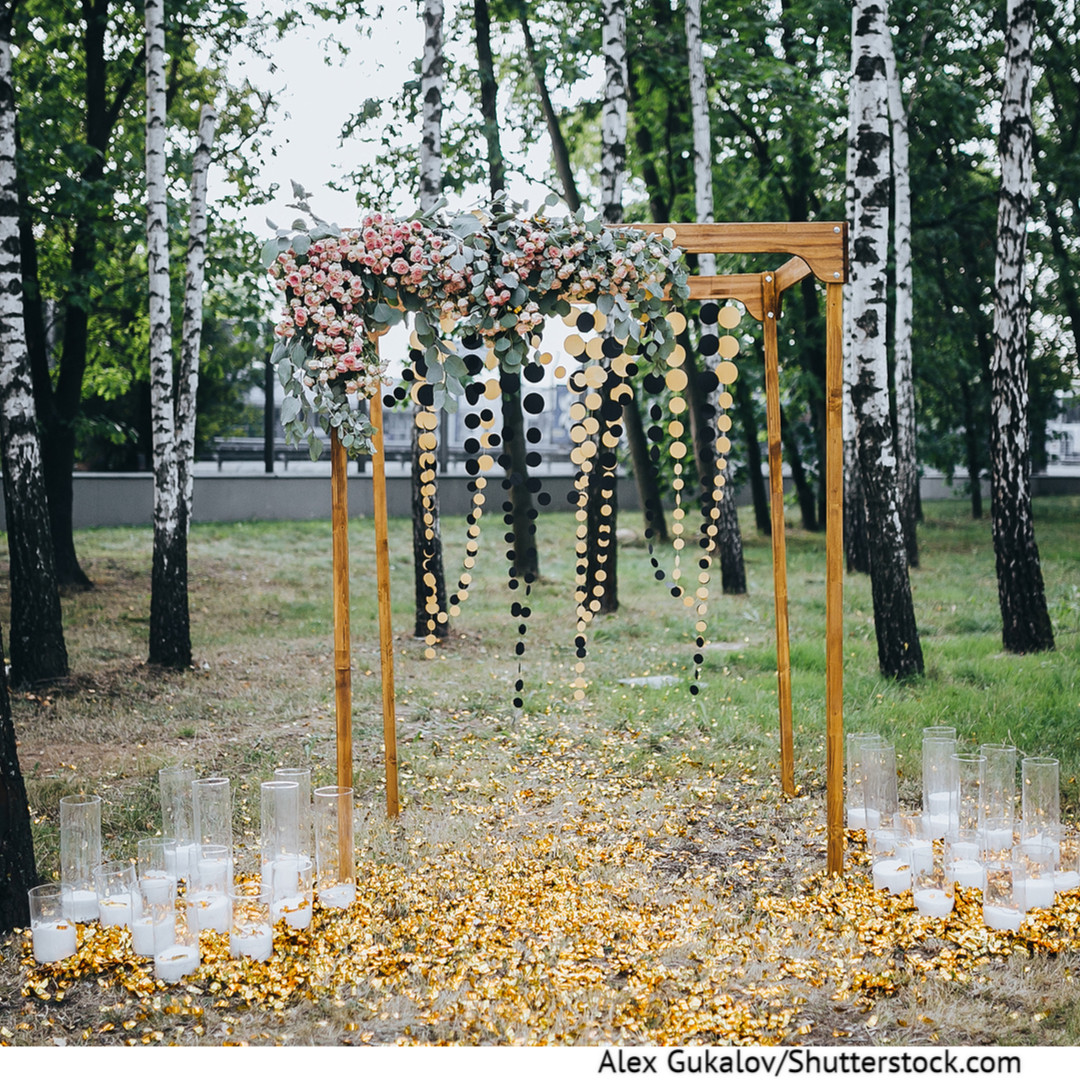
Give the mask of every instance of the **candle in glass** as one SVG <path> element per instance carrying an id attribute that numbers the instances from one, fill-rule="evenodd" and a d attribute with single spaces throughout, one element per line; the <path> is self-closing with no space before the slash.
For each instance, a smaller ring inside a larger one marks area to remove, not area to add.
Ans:
<path id="1" fill-rule="evenodd" d="M 985 872 L 978 843 L 973 844 L 970 840 L 947 841 L 945 854 L 946 866 L 954 882 L 963 887 L 974 887 L 982 889 L 985 887 Z"/>
<path id="2" fill-rule="evenodd" d="M 986 880 L 983 902 L 983 922 L 989 929 L 1013 931 L 1017 930 L 1023 921 L 1023 911 L 1015 895 L 1013 884 L 1013 867 L 1011 861 L 992 861 L 985 864 Z"/>
<path id="3" fill-rule="evenodd" d="M 171 887 L 174 891 L 177 883 L 177 876 L 176 872 L 178 860 L 177 852 L 178 846 L 176 840 L 168 837 L 151 837 L 138 840 L 137 848 L 137 866 L 139 883 L 152 892 L 155 888 L 166 894 Z"/>
<path id="4" fill-rule="evenodd" d="M 1066 831 L 1063 825 L 1058 843 L 1059 851 L 1058 869 L 1055 874 L 1055 892 L 1068 891 L 1080 887 L 1080 839 L 1074 830 Z"/>
<path id="5" fill-rule="evenodd" d="M 847 829 L 875 828 L 879 826 L 879 821 L 868 821 L 867 806 L 867 776 L 864 752 L 867 748 L 884 742 L 883 736 L 873 733 L 853 732 L 846 736 L 845 800 Z"/>
<path id="6" fill-rule="evenodd" d="M 273 780 L 261 784 L 261 872 L 264 882 L 269 882 L 278 861 L 283 859 L 294 860 L 301 853 L 299 802 L 299 784 L 295 781 Z"/>
<path id="7" fill-rule="evenodd" d="M 913 866 L 912 875 L 913 898 L 920 915 L 932 917 L 944 917 L 954 909 L 954 881 L 941 855 L 935 853 L 928 864 L 917 869 Z"/>
<path id="8" fill-rule="evenodd" d="M 202 961 L 197 930 L 191 925 L 183 913 L 178 913 L 174 901 L 169 910 L 163 905 L 155 904 L 154 915 L 155 937 L 154 976 L 163 983 L 175 983 L 195 973 Z"/>
<path id="9" fill-rule="evenodd" d="M 981 744 L 979 753 L 986 758 L 982 791 L 982 818 L 980 824 L 983 836 L 983 849 L 998 861 L 1004 861 L 1010 858 L 1014 839 L 1013 835 L 1016 797 L 1016 747 L 1006 744 Z"/>
<path id="10" fill-rule="evenodd" d="M 1032 839 L 1015 847 L 1012 861 L 1014 894 L 1021 910 L 1026 911 L 1036 908 L 1048 908 L 1054 904 L 1054 893 L 1056 853 L 1051 844 Z"/>
<path id="11" fill-rule="evenodd" d="M 33 955 L 36 963 L 55 963 L 75 954 L 77 950 L 77 936 L 76 923 L 72 913 L 72 888 L 61 883 L 48 883 L 28 889 Z"/>
<path id="12" fill-rule="evenodd" d="M 919 813 L 899 812 L 897 819 L 904 854 L 910 863 L 913 870 L 929 868 L 933 858 L 933 842 L 928 830 L 925 817 Z"/>
<path id="13" fill-rule="evenodd" d="M 293 861 L 283 860 L 275 867 L 271 887 L 271 917 L 275 923 L 283 918 L 288 926 L 294 929 L 306 929 L 311 923 L 313 892 L 313 861 L 309 856 L 299 855 Z"/>
<path id="14" fill-rule="evenodd" d="M 193 786 L 196 777 L 195 769 L 190 766 L 179 764 L 159 768 L 159 793 L 162 816 L 162 834 L 176 841 L 175 858 L 176 864 L 172 869 L 177 879 L 188 880 L 191 863 L 196 854 L 194 827 Z"/>
<path id="15" fill-rule="evenodd" d="M 311 771 L 309 767 L 279 767 L 274 770 L 274 780 L 295 781 L 299 787 L 298 796 L 300 853 L 310 856 L 314 850 L 313 838 L 311 788 Z"/>
<path id="16" fill-rule="evenodd" d="M 871 832 L 878 828 L 890 828 L 895 826 L 899 808 L 897 788 L 897 774 L 895 748 L 893 744 L 883 741 L 862 746 L 863 766 L 865 781 L 865 806 L 866 828 Z"/>
<path id="17" fill-rule="evenodd" d="M 140 877 L 134 894 L 131 926 L 132 948 L 136 955 L 152 958 L 167 947 L 174 944 L 175 904 L 177 892 L 176 878 Z"/>
<path id="18" fill-rule="evenodd" d="M 893 894 L 899 894 L 910 888 L 912 879 L 910 857 L 904 843 L 906 838 L 900 829 L 878 829 L 871 834 L 869 843 L 872 860 L 872 878 L 875 889 L 886 889 Z"/>
<path id="19" fill-rule="evenodd" d="M 244 882 L 235 885 L 230 898 L 231 906 L 231 918 L 229 948 L 231 957 L 246 957 L 255 961 L 269 960 L 273 950 L 273 936 L 269 893 L 260 882 Z"/>
<path id="20" fill-rule="evenodd" d="M 137 888 L 136 867 L 126 860 L 109 860 L 96 867 L 94 873 L 98 908 L 98 917 L 102 926 L 121 926 L 130 927 L 132 915 L 132 904 L 133 894 Z"/>
<path id="21" fill-rule="evenodd" d="M 98 903 L 93 871 L 102 861 L 101 830 L 101 798 L 96 795 L 73 795 L 60 798 L 60 853 L 61 883 L 71 888 L 71 916 L 78 922 L 86 922 L 98 918 Z"/>
<path id="22" fill-rule="evenodd" d="M 1053 843 L 1058 835 L 1060 824 L 1060 801 L 1059 764 L 1057 759 L 1046 757 L 1025 757 L 1021 764 L 1021 802 L 1022 806 L 1021 833 L 1022 842 L 1037 841 L 1047 844 Z"/>
<path id="23" fill-rule="evenodd" d="M 340 908 L 349 906 L 355 898 L 355 868 L 353 838 L 353 791 L 351 787 L 327 786 L 318 788 L 313 792 L 313 810 L 316 844 L 316 894 L 323 907 Z"/>
<path id="24" fill-rule="evenodd" d="M 221 845 L 201 845 L 192 873 L 192 879 L 185 898 L 188 920 L 192 930 L 196 934 L 203 930 L 212 930 L 219 933 L 227 933 L 230 928 L 230 909 L 229 898 L 233 882 L 231 850 Z"/>
<path id="25" fill-rule="evenodd" d="M 956 777 L 952 758 L 956 748 L 955 738 L 935 736 L 929 737 L 924 734 L 922 746 L 923 781 L 923 810 L 926 827 L 932 839 L 943 839 L 955 825 L 951 813 L 955 805 Z"/>

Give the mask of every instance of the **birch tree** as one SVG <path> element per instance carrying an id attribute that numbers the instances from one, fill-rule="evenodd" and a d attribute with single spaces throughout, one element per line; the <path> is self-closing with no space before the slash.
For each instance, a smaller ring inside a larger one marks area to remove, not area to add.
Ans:
<path id="1" fill-rule="evenodd" d="M 54 561 L 31 372 L 23 316 L 15 126 L 16 110 L 11 61 L 11 7 L 7 4 L 0 13 L 0 448 L 10 561 L 12 684 L 24 687 L 68 675 L 68 663 Z"/>
<path id="2" fill-rule="evenodd" d="M 1031 206 L 1032 155 L 1031 79 L 1035 10 L 1033 0 L 1007 0 L 1004 73 L 999 145 L 1001 177 L 998 207 L 994 321 L 994 350 L 991 362 L 991 421 L 990 428 L 992 521 L 1004 646 L 1009 652 L 1024 653 L 1052 649 L 1054 644 L 1033 524 L 1030 485 L 1027 342 L 1028 305 L 1025 288 L 1026 233 Z"/>
<path id="3" fill-rule="evenodd" d="M 712 141 L 701 28 L 701 0 L 687 0 L 685 16 L 693 145 L 695 209 L 697 222 L 714 222 L 712 163 Z M 703 503 L 710 521 L 713 508 L 718 512 L 715 522 L 717 529 L 716 543 L 720 557 L 723 593 L 731 595 L 745 594 L 747 590 L 742 544 L 732 486 L 726 487 L 719 503 L 714 503 L 716 464 L 715 443 L 703 433 L 695 433 L 694 439 Z M 716 275 L 715 254 L 703 252 L 698 259 L 700 274 L 708 276 Z M 717 399 L 723 387 L 719 386 L 712 398 L 713 414 L 718 417 L 722 412 Z M 701 335 L 719 336 L 718 326 L 702 324 Z M 704 360 L 710 371 L 715 370 L 719 357 L 715 353 Z"/>
<path id="4" fill-rule="evenodd" d="M 855 147 L 853 232 L 851 266 L 852 345 L 855 379 L 852 389 L 868 531 L 871 582 L 880 671 L 891 678 L 923 673 L 923 658 L 917 630 L 897 497 L 896 458 L 889 402 L 886 323 L 890 185 L 889 134 L 884 38 L 888 33 L 886 0 L 856 0 L 852 11 L 852 89 L 857 102 L 851 136 Z"/>
<path id="5" fill-rule="evenodd" d="M 448 637 L 450 626 L 444 614 L 442 622 L 427 608 L 432 599 L 439 614 L 447 611 L 447 592 L 440 524 L 439 501 L 434 455 L 420 447 L 421 429 L 413 423 L 411 450 L 411 493 L 414 582 L 414 636 L 425 637 L 430 633 L 438 637 Z M 420 207 L 425 213 L 433 211 L 442 196 L 442 104 L 444 79 L 443 30 L 444 0 L 425 0 L 423 15 L 424 39 L 420 81 L 421 131 L 419 166 Z M 434 493 L 424 502 L 424 474 L 429 474 Z M 414 421 L 424 407 L 418 404 L 413 407 Z"/>
<path id="6" fill-rule="evenodd" d="M 893 373 L 899 509 L 909 566 L 918 566 L 919 560 L 916 524 L 918 513 L 918 474 L 912 344 L 913 314 L 913 283 L 911 233 L 911 189 L 908 122 L 891 34 L 887 32 L 884 37 L 892 154 L 894 266 L 894 328 Z"/>

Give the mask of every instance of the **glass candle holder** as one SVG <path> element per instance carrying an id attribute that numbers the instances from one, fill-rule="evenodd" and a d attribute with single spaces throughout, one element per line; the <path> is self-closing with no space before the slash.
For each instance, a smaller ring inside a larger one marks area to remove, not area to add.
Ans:
<path id="1" fill-rule="evenodd" d="M 1011 860 L 1000 861 L 994 860 L 985 864 L 986 882 L 983 897 L 983 922 L 991 930 L 1014 931 L 1018 929 L 1023 921 L 1024 913 L 1015 895 L 1013 884 L 1013 866 Z"/>
<path id="2" fill-rule="evenodd" d="M 352 787 L 326 786 L 315 789 L 313 796 L 313 813 L 316 843 L 316 873 L 315 892 L 321 904 L 329 908 L 343 908 L 349 906 L 355 898 L 355 863 L 353 841 L 353 791 Z"/>
<path id="3" fill-rule="evenodd" d="M 869 842 L 872 862 L 872 878 L 875 889 L 886 889 L 894 895 L 898 895 L 911 888 L 912 878 L 910 856 L 905 843 L 906 837 L 900 828 L 877 830 L 871 834 Z"/>
<path id="4" fill-rule="evenodd" d="M 1007 860 L 1014 842 L 1013 836 L 1015 816 L 1016 792 L 1016 770 L 1017 752 L 1016 747 L 1006 744 L 982 744 L 979 751 L 986 759 L 982 792 L 982 817 L 980 821 L 984 850 L 1002 852 L 998 861 Z"/>
<path id="5" fill-rule="evenodd" d="M 177 883 L 175 877 L 140 876 L 133 898 L 132 917 L 130 926 L 133 952 L 137 955 L 152 958 L 166 947 L 174 943 L 175 910 L 177 891 Z"/>
<path id="6" fill-rule="evenodd" d="M 923 809 L 925 825 L 932 839 L 942 839 L 956 826 L 952 813 L 955 806 L 955 795 L 956 779 L 953 758 L 956 748 L 955 738 L 924 735 L 922 746 L 923 786 Z"/>
<path id="7" fill-rule="evenodd" d="M 299 855 L 292 859 L 282 859 L 275 866 L 270 888 L 271 916 L 274 923 L 284 919 L 287 925 L 294 929 L 305 929 L 310 926 L 312 914 L 314 863 L 309 856 Z"/>
<path id="8" fill-rule="evenodd" d="M 1060 830 L 1060 799 L 1059 764 L 1057 759 L 1048 757 L 1025 757 L 1021 764 L 1021 841 L 1025 843 L 1031 841 L 1050 844 L 1056 840 Z"/>
<path id="9" fill-rule="evenodd" d="M 101 826 L 101 798 L 96 795 L 73 795 L 60 798 L 60 853 L 61 883 L 71 888 L 71 915 L 78 922 L 86 922 L 98 918 L 98 903 L 93 871 L 102 861 Z"/>
<path id="10" fill-rule="evenodd" d="M 1058 844 L 1059 851 L 1058 868 L 1055 874 L 1055 892 L 1062 892 L 1080 888 L 1080 838 L 1075 830 L 1066 830 L 1063 825 Z"/>
<path id="11" fill-rule="evenodd" d="M 231 791 L 230 780 L 225 777 L 211 777 L 195 780 L 192 785 L 194 829 L 195 842 L 200 845 L 217 845 L 227 847 L 231 852 L 233 845 Z"/>
<path id="12" fill-rule="evenodd" d="M 235 958 L 244 957 L 256 961 L 266 961 L 271 957 L 273 950 L 273 936 L 269 893 L 259 881 L 236 883 L 230 896 L 231 908 L 231 922 L 229 934 L 229 954 Z"/>
<path id="13" fill-rule="evenodd" d="M 877 743 L 867 745 L 862 748 L 865 783 L 865 808 L 866 828 L 870 832 L 878 828 L 888 828 L 896 826 L 896 816 L 899 810 L 895 746 L 883 740 Z"/>
<path id="14" fill-rule="evenodd" d="M 1013 887 L 1016 900 L 1022 911 L 1053 906 L 1055 895 L 1056 861 L 1057 853 L 1055 847 L 1049 843 L 1031 840 L 1016 846 L 1013 850 Z"/>
<path id="15" fill-rule="evenodd" d="M 49 883 L 30 888 L 28 894 L 33 953 L 35 963 L 55 963 L 75 954 L 77 950 L 77 935 L 76 922 L 72 913 L 72 890 L 70 886 L 60 883 Z"/>
<path id="16" fill-rule="evenodd" d="M 880 744 L 885 741 L 882 736 L 874 733 L 858 732 L 847 733 L 845 741 L 845 792 L 846 824 L 849 829 L 877 828 L 879 823 L 868 824 L 866 812 L 868 780 L 866 772 L 864 751 L 871 746 Z"/>
<path id="17" fill-rule="evenodd" d="M 201 953 L 198 932 L 190 923 L 185 910 L 178 911 L 174 901 L 168 905 L 155 902 L 153 914 L 155 939 L 154 972 L 155 978 L 164 983 L 173 984 L 194 974 L 201 964 Z"/>
<path id="18" fill-rule="evenodd" d="M 260 818 L 261 836 L 261 871 L 264 881 L 268 880 L 277 861 L 284 858 L 295 859 L 301 851 L 299 816 L 299 784 L 295 781 L 276 780 L 261 783 L 261 814 Z"/>
<path id="19" fill-rule="evenodd" d="M 311 769 L 307 767 L 282 767 L 274 769 L 274 780 L 295 781 L 299 787 L 298 794 L 300 853 L 310 856 L 314 851 L 313 840 L 311 782 Z"/>
<path id="20" fill-rule="evenodd" d="M 986 756 L 980 753 L 954 753 L 952 757 L 954 773 L 956 777 L 955 798 L 955 810 L 950 806 L 950 817 L 954 819 L 954 828 L 957 835 L 975 838 L 979 832 L 983 813 L 983 786 L 985 782 Z"/>
<path id="21" fill-rule="evenodd" d="M 962 887 L 985 888 L 985 871 L 977 833 L 967 837 L 961 836 L 946 842 L 945 853 L 945 864 L 953 882 Z"/>
<path id="22" fill-rule="evenodd" d="M 95 883 L 98 906 L 98 916 L 101 926 L 119 926 L 130 927 L 133 909 L 133 895 L 137 889 L 136 866 L 130 862 L 125 860 L 111 860 L 103 863 L 95 869 Z"/>
<path id="23" fill-rule="evenodd" d="M 174 875 L 179 879 L 188 880 L 191 863 L 195 855 L 193 792 L 192 786 L 196 779 L 195 769 L 191 766 L 179 764 L 160 768 L 158 774 L 163 836 L 175 840 L 176 844 Z"/>
<path id="24" fill-rule="evenodd" d="M 927 864 L 923 864 L 918 868 L 913 867 L 912 874 L 913 898 L 920 915 L 931 917 L 944 917 L 954 909 L 954 880 L 943 855 L 935 852 Z"/>
<path id="25" fill-rule="evenodd" d="M 137 869 L 139 884 L 151 892 L 156 888 L 167 894 L 171 886 L 174 893 L 177 882 L 177 843 L 175 839 L 164 837 L 151 837 L 138 840 L 137 848 Z"/>
<path id="26" fill-rule="evenodd" d="M 917 812 L 901 812 L 896 816 L 905 854 L 914 872 L 928 868 L 934 858 L 934 846 L 924 815 Z"/>
<path id="27" fill-rule="evenodd" d="M 188 922 L 193 933 L 210 930 L 220 933 L 229 933 L 231 922 L 229 899 L 233 883 L 233 869 L 231 848 L 220 845 L 201 845 L 193 868 L 191 880 L 185 897 Z"/>

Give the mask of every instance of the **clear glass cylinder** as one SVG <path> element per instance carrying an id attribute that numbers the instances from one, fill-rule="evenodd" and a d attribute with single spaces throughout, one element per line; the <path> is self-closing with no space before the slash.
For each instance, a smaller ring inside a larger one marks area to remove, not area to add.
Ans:
<path id="1" fill-rule="evenodd" d="M 1008 744 L 982 744 L 979 751 L 986 759 L 982 796 L 982 819 L 980 825 L 983 835 L 983 847 L 988 852 L 999 852 L 998 861 L 1008 860 L 1014 841 L 1013 835 L 1015 818 L 1017 748 Z"/>
<path id="2" fill-rule="evenodd" d="M 191 880 L 185 896 L 188 921 L 192 930 L 196 934 L 203 930 L 212 930 L 219 933 L 229 933 L 231 920 L 229 899 L 233 883 L 232 849 L 221 845 L 201 845 L 192 870 Z"/>
<path id="3" fill-rule="evenodd" d="M 291 860 L 282 858 L 275 867 L 270 886 L 271 916 L 274 923 L 284 919 L 287 925 L 294 929 L 305 929 L 310 926 L 312 914 L 314 863 L 310 856 L 300 855 Z"/>
<path id="4" fill-rule="evenodd" d="M 944 917 L 954 909 L 954 880 L 943 853 L 933 852 L 930 861 L 912 869 L 912 882 L 913 898 L 920 915 L 931 917 Z"/>
<path id="5" fill-rule="evenodd" d="M 152 871 L 148 877 L 140 876 L 133 898 L 132 922 L 130 926 L 133 952 L 137 955 L 152 958 L 166 947 L 174 943 L 175 906 L 177 893 L 177 883 L 175 877 L 155 876 Z"/>
<path id="6" fill-rule="evenodd" d="M 61 883 L 71 888 L 71 915 L 80 923 L 98 919 L 98 905 L 94 874 L 95 869 L 102 861 L 101 824 L 101 796 L 70 795 L 60 798 L 60 855 Z"/>
<path id="7" fill-rule="evenodd" d="M 300 852 L 310 856 L 313 852 L 311 777 L 311 769 L 307 767 L 279 767 L 274 770 L 274 780 L 294 781 L 298 784 Z"/>
<path id="8" fill-rule="evenodd" d="M 868 824 L 866 812 L 867 782 L 864 751 L 871 746 L 883 744 L 884 738 L 877 733 L 851 732 L 846 735 L 845 785 L 846 826 L 850 829 L 877 828 L 879 823 Z"/>
<path id="9" fill-rule="evenodd" d="M 872 862 L 872 878 L 875 889 L 886 889 L 895 896 L 911 888 L 912 879 L 910 858 L 906 845 L 906 837 L 900 828 L 875 830 L 870 836 L 869 845 Z"/>
<path id="10" fill-rule="evenodd" d="M 355 898 L 355 863 L 353 839 L 353 788 L 333 786 L 318 787 L 313 793 L 313 813 L 316 843 L 316 873 L 315 892 L 323 907 L 340 908 L 349 906 Z"/>
<path id="11" fill-rule="evenodd" d="M 985 864 L 986 882 L 983 897 L 983 920 L 988 929 L 1014 931 L 1019 928 L 1023 920 L 1024 913 L 1015 895 L 1013 883 L 1013 866 L 1011 860 L 993 860 Z"/>
<path id="12" fill-rule="evenodd" d="M 913 871 L 929 868 L 934 856 L 934 847 L 932 838 L 924 815 L 917 812 L 900 812 L 897 817 L 904 853 Z"/>
<path id="13" fill-rule="evenodd" d="M 1080 838 L 1074 829 L 1066 830 L 1063 826 L 1059 844 L 1059 854 L 1058 867 L 1055 877 L 1055 892 L 1069 891 L 1080 887 Z"/>
<path id="14" fill-rule="evenodd" d="M 986 758 L 984 754 L 954 753 L 952 757 L 956 778 L 955 797 L 955 811 L 950 807 L 950 817 L 955 819 L 955 835 L 976 843 L 983 814 L 983 787 L 985 782 Z"/>
<path id="15" fill-rule="evenodd" d="M 101 926 L 119 926 L 130 927 L 133 909 L 133 897 L 137 890 L 136 866 L 127 860 L 110 860 L 99 865 L 95 870 L 95 885 L 98 904 L 98 915 Z"/>
<path id="16" fill-rule="evenodd" d="M 274 780 L 261 783 L 261 811 L 260 818 L 261 840 L 261 873 L 264 881 L 269 881 L 276 861 L 283 859 L 295 859 L 302 851 L 300 833 L 299 785 L 296 781 Z"/>
<path id="17" fill-rule="evenodd" d="M 197 845 L 217 845 L 226 847 L 231 851 L 233 845 L 231 787 L 229 779 L 225 777 L 211 777 L 196 780 L 192 783 L 194 834 Z"/>
<path id="18" fill-rule="evenodd" d="M 955 726 L 949 725 L 930 725 L 923 728 L 922 733 L 923 740 L 930 738 L 943 738 L 955 741 L 957 737 L 957 732 Z"/>
<path id="19" fill-rule="evenodd" d="M 932 839 L 943 839 L 956 826 L 951 813 L 955 805 L 955 789 L 956 785 L 955 764 L 952 759 L 956 751 L 956 739 L 937 736 L 924 737 L 922 745 L 923 785 L 923 813 L 926 827 Z"/>
<path id="20" fill-rule="evenodd" d="M 28 889 L 28 896 L 33 954 L 36 963 L 55 963 L 74 955 L 77 950 L 77 927 L 72 912 L 72 890 L 70 886 L 60 883 L 47 883 Z"/>
<path id="21" fill-rule="evenodd" d="M 896 753 L 893 744 L 883 741 L 862 747 L 863 760 L 862 767 L 865 779 L 865 817 L 867 831 L 879 828 L 889 828 L 895 826 L 899 808 L 897 782 Z"/>
<path id="22" fill-rule="evenodd" d="M 163 983 L 174 984 L 196 972 L 201 962 L 201 955 L 198 931 L 189 920 L 189 909 L 177 909 L 174 893 L 167 901 L 152 901 L 151 918 L 154 929 L 154 977 Z"/>
<path id="23" fill-rule="evenodd" d="M 1013 848 L 1013 884 L 1016 900 L 1023 911 L 1039 908 L 1049 908 L 1054 904 L 1057 852 L 1052 844 L 1030 839 Z"/>
<path id="24" fill-rule="evenodd" d="M 195 769 L 189 765 L 178 764 L 160 768 L 158 774 L 163 836 L 176 840 L 176 855 L 177 863 L 174 872 L 178 879 L 187 880 L 196 849 L 195 844 L 193 798 L 193 784 L 196 779 Z"/>
<path id="25" fill-rule="evenodd" d="M 957 885 L 967 888 L 973 887 L 981 889 L 985 889 L 985 870 L 977 833 L 970 838 L 959 837 L 946 841 L 945 852 L 946 867 L 952 879 Z"/>
<path id="26" fill-rule="evenodd" d="M 231 908 L 231 919 L 229 942 L 230 955 L 235 958 L 244 957 L 259 962 L 269 960 L 273 951 L 273 937 L 269 893 L 259 881 L 236 883 L 230 896 Z"/>
<path id="27" fill-rule="evenodd" d="M 1037 841 L 1046 844 L 1051 844 L 1057 841 L 1061 826 L 1060 808 L 1059 761 L 1049 757 L 1025 757 L 1021 764 L 1021 842 Z"/>
<path id="28" fill-rule="evenodd" d="M 169 837 L 151 837 L 138 840 L 137 848 L 137 870 L 139 883 L 151 891 L 155 889 L 166 893 L 171 886 L 174 890 L 177 883 L 177 841 Z"/>

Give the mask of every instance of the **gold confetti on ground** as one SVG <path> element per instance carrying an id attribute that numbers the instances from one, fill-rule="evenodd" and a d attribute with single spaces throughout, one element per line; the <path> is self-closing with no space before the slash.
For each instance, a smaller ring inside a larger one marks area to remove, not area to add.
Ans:
<path id="1" fill-rule="evenodd" d="M 526 718 L 507 748 L 505 768 L 480 779 L 467 765 L 475 749 L 469 739 L 413 755 L 414 795 L 399 824 L 388 825 L 373 814 L 358 856 L 358 900 L 346 911 L 317 910 L 309 931 L 276 927 L 274 956 L 267 964 L 229 958 L 227 936 L 203 932 L 201 968 L 181 986 L 156 983 L 151 962 L 132 955 L 127 930 L 82 927 L 78 955 L 56 965 L 34 966 L 28 931 L 22 935 L 25 999 L 55 1005 L 76 987 L 90 984 L 135 1008 L 136 1019 L 104 1020 L 83 1041 L 175 1042 L 205 1035 L 205 1014 L 226 1017 L 254 1009 L 284 1015 L 304 1001 L 330 1009 L 344 1042 L 556 1044 L 625 1043 L 735 1045 L 845 1039 L 850 1028 L 819 1025 L 821 999 L 835 1003 L 836 1015 L 859 1014 L 864 1036 L 877 1025 L 876 1003 L 920 983 L 981 984 L 1011 956 L 1054 956 L 1076 948 L 1080 892 L 1063 894 L 1051 910 L 1034 912 L 1016 934 L 986 931 L 976 890 L 959 890 L 955 912 L 942 921 L 918 916 L 909 892 L 897 898 L 871 888 L 862 834 L 849 834 L 846 876 L 826 877 L 821 797 L 782 800 L 774 782 L 733 761 L 722 779 L 683 757 L 681 778 L 660 786 L 616 766 L 637 734 L 618 732 L 590 745 Z"/>

